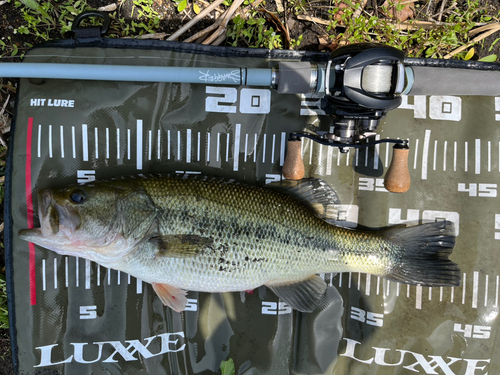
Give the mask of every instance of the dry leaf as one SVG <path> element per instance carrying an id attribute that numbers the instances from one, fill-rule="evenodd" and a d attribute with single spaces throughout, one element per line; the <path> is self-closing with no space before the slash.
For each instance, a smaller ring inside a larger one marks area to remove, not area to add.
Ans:
<path id="1" fill-rule="evenodd" d="M 412 18 L 414 14 L 414 7 L 413 3 L 405 3 L 409 0 L 394 0 L 388 1 L 386 0 L 381 7 L 387 9 L 386 15 L 390 17 L 396 18 L 399 22 L 403 22 L 409 18 Z M 404 3 L 404 6 L 401 10 L 400 8 Z"/>
<path id="2" fill-rule="evenodd" d="M 324 50 L 328 50 L 333 51 L 338 48 L 338 43 L 336 42 L 332 42 L 332 40 L 330 38 L 318 37 L 318 49 L 319 51 Z"/>
<path id="3" fill-rule="evenodd" d="M 113 3 L 114 4 L 111 4 L 98 8 L 98 11 L 102 11 L 111 12 L 117 9 L 117 5 Z"/>

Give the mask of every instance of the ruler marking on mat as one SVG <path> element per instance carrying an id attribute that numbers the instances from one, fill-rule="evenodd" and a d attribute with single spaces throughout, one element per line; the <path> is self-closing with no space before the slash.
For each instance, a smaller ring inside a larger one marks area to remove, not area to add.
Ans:
<path id="1" fill-rule="evenodd" d="M 285 155 L 286 137 L 286 132 L 282 132 L 281 135 L 280 154 L 280 166 L 283 166 L 284 164 Z"/>
<path id="2" fill-rule="evenodd" d="M 480 174 L 481 172 L 481 140 L 479 139 L 475 139 L 475 174 Z"/>
<path id="3" fill-rule="evenodd" d="M 82 124 L 82 145 L 83 157 L 83 161 L 87 161 L 89 160 L 88 155 L 88 131 L 87 124 Z"/>
<path id="4" fill-rule="evenodd" d="M 179 161 L 182 160 L 181 153 L 181 132 L 179 131 L 177 131 L 177 159 L 175 159 Z"/>
<path id="5" fill-rule="evenodd" d="M 69 286 L 69 272 L 68 268 L 69 264 L 69 259 L 66 255 L 65 260 L 65 287 L 68 288 Z"/>
<path id="6" fill-rule="evenodd" d="M 464 151 L 465 153 L 464 168 L 465 172 L 468 172 L 468 142 L 465 142 L 465 147 Z"/>
<path id="7" fill-rule="evenodd" d="M 44 258 L 42 261 L 42 290 L 45 291 L 46 291 L 46 261 Z"/>
<path id="8" fill-rule="evenodd" d="M 229 162 L 229 157 L 230 141 L 230 134 L 228 133 L 226 133 L 226 154 L 225 161 L 228 162 Z"/>
<path id="9" fill-rule="evenodd" d="M 326 175 L 331 175 L 332 173 L 332 165 L 333 151 L 333 147 L 328 147 L 327 150 L 327 158 L 326 171 Z"/>
<path id="10" fill-rule="evenodd" d="M 462 294 L 462 304 L 465 304 L 466 288 L 466 273 L 463 273 L 463 278 L 462 283 L 463 287 Z"/>
<path id="11" fill-rule="evenodd" d="M 201 153 L 201 134 L 202 133 L 198 132 L 197 143 L 197 159 L 198 163 L 200 161 Z"/>
<path id="12" fill-rule="evenodd" d="M 434 145 L 433 162 L 433 169 L 435 172 L 436 168 L 437 160 L 437 154 L 438 142 L 436 139 Z"/>
<path id="13" fill-rule="evenodd" d="M 376 144 L 375 146 L 374 159 L 373 169 L 378 169 L 379 167 L 380 144 Z M 378 133 L 375 138 L 377 141 L 380 140 L 380 136 Z"/>
<path id="14" fill-rule="evenodd" d="M 473 287 L 472 304 L 472 308 L 477 308 L 478 297 L 479 281 L 479 272 L 475 271 L 473 273 Z"/>
<path id="15" fill-rule="evenodd" d="M 491 141 L 488 141 L 488 172 L 491 172 Z"/>
<path id="16" fill-rule="evenodd" d="M 75 274 L 76 278 L 75 283 L 76 287 L 79 287 L 79 258 L 77 257 L 75 257 L 75 270 L 76 268 Z"/>
<path id="17" fill-rule="evenodd" d="M 98 129 L 96 126 L 94 129 L 95 151 L 95 158 L 98 159 Z"/>
<path id="18" fill-rule="evenodd" d="M 371 281 L 372 275 L 370 274 L 366 274 L 365 294 L 365 295 L 369 296 L 370 294 L 371 285 Z"/>
<path id="19" fill-rule="evenodd" d="M 379 295 L 380 291 L 380 278 L 381 277 L 377 276 L 376 294 L 377 295 Z"/>
<path id="20" fill-rule="evenodd" d="M 169 161 L 171 157 L 171 134 L 169 129 L 167 132 L 167 157 Z"/>
<path id="21" fill-rule="evenodd" d="M 85 289 L 90 289 L 91 283 L 90 270 L 91 272 L 91 264 L 90 260 L 86 259 L 85 260 Z"/>
<path id="22" fill-rule="evenodd" d="M 211 138 L 211 134 L 209 131 L 207 134 L 207 151 L 206 158 L 208 164 L 210 161 L 210 146 Z"/>
<path id="23" fill-rule="evenodd" d="M 413 165 L 414 170 L 417 168 L 418 154 L 419 139 L 416 139 L 415 149 L 414 160 L 414 167 Z"/>
<path id="24" fill-rule="evenodd" d="M 254 143 L 253 158 L 253 162 L 256 163 L 257 146 L 257 134 L 254 134 Z"/>
<path id="25" fill-rule="evenodd" d="M 152 157 L 152 130 L 149 130 L 148 133 L 148 160 L 151 161 Z"/>
<path id="26" fill-rule="evenodd" d="M 136 278 L 136 293 L 138 294 L 142 294 L 143 289 L 142 280 Z"/>
<path id="27" fill-rule="evenodd" d="M 41 138 L 42 126 L 43 125 L 39 124 L 38 129 L 38 134 L 37 155 L 40 159 L 41 155 Z"/>
<path id="28" fill-rule="evenodd" d="M 220 133 L 221 132 L 217 133 L 216 151 L 216 161 L 218 162 L 220 158 Z"/>
<path id="29" fill-rule="evenodd" d="M 422 309 L 422 286 L 418 285 L 416 287 L 416 309 Z"/>
<path id="30" fill-rule="evenodd" d="M 384 166 L 388 167 L 389 153 L 389 144 L 387 143 L 383 146 L 385 146 L 385 159 Z M 389 139 L 389 137 L 385 137 L 388 139 Z"/>
<path id="31" fill-rule="evenodd" d="M 54 269 L 53 273 L 54 279 L 54 289 L 56 289 L 58 288 L 57 277 L 57 258 L 54 258 Z"/>
<path id="32" fill-rule="evenodd" d="M 249 137 L 248 133 L 246 133 L 245 137 L 245 141 L 244 158 L 244 162 L 247 162 L 248 146 L 248 137 Z"/>
<path id="33" fill-rule="evenodd" d="M 157 159 L 160 160 L 161 158 L 161 132 L 162 131 L 158 130 L 157 148 Z"/>
<path id="34" fill-rule="evenodd" d="M 498 307 L 499 292 L 500 276 L 498 275 L 497 274 L 496 281 L 496 285 L 495 298 L 495 302 L 494 307 Z"/>
<path id="35" fill-rule="evenodd" d="M 128 127 L 127 132 L 127 159 L 130 160 L 131 158 L 131 131 Z"/>
<path id="36" fill-rule="evenodd" d="M 117 285 L 121 285 L 121 273 L 118 269 L 117 274 Z"/>
<path id="37" fill-rule="evenodd" d="M 443 155 L 443 171 L 446 171 L 447 157 L 447 146 L 448 142 L 446 141 L 444 142 Z"/>
<path id="38" fill-rule="evenodd" d="M 109 129 L 107 126 L 106 131 L 106 159 L 109 159 L 110 151 L 109 153 L 110 146 L 109 133 Z"/>
<path id="39" fill-rule="evenodd" d="M 488 295 L 489 279 L 489 275 L 485 275 L 485 290 L 484 305 L 486 308 L 488 300 Z"/>
<path id="40" fill-rule="evenodd" d="M 425 133 L 423 148 L 422 155 L 421 179 L 426 180 L 427 178 L 428 166 L 429 148 L 430 142 L 431 130 L 426 130 Z"/>
<path id="41" fill-rule="evenodd" d="M 276 138 L 276 134 L 273 134 L 272 146 L 271 159 L 271 163 L 275 164 L 274 163 L 275 159 L 275 146 Z"/>
<path id="42" fill-rule="evenodd" d="M 241 128 L 241 124 L 236 124 L 235 129 L 234 141 L 233 162 L 233 171 L 238 171 L 239 167 L 239 162 L 240 146 Z"/>
<path id="43" fill-rule="evenodd" d="M 48 138 L 49 146 L 49 157 L 52 158 L 53 156 L 52 138 L 52 125 L 49 125 L 49 134 Z"/>
<path id="44" fill-rule="evenodd" d="M 116 130 L 116 135 L 117 151 L 117 160 L 120 160 L 121 155 L 120 154 L 120 130 L 118 127 Z"/>
<path id="45" fill-rule="evenodd" d="M 143 121 L 142 119 L 138 119 L 136 123 L 136 169 L 138 170 L 142 170 L 143 166 Z M 129 131 L 130 133 L 130 128 Z"/>
<path id="46" fill-rule="evenodd" d="M 192 139 L 192 131 L 191 129 L 187 129 L 186 132 L 186 163 L 191 163 Z"/>
<path id="47" fill-rule="evenodd" d="M 60 129 L 60 142 L 61 158 L 63 158 L 65 157 L 64 148 L 64 128 L 61 124 Z"/>
<path id="48" fill-rule="evenodd" d="M 263 142 L 263 148 L 262 146 L 263 152 L 263 157 L 262 162 L 265 163 L 266 155 L 267 138 L 267 134 L 264 133 Z"/>
<path id="49" fill-rule="evenodd" d="M 100 286 L 100 273 L 101 267 L 100 265 L 96 263 L 97 273 L 96 282 L 97 280 L 97 286 Z"/>
<path id="50" fill-rule="evenodd" d="M 454 145 L 454 170 L 456 173 L 457 167 L 457 143 L 455 140 Z"/>

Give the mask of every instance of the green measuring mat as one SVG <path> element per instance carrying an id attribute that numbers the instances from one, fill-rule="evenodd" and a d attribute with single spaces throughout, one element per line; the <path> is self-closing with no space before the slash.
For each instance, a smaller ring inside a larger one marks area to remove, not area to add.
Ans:
<path id="1" fill-rule="evenodd" d="M 265 286 L 252 293 L 188 293 L 187 310 L 179 314 L 164 306 L 148 283 L 83 259 L 58 254 L 18 239 L 18 230 L 38 225 L 37 190 L 130 176 L 173 173 L 204 174 L 263 184 L 281 180 L 288 136 L 292 131 L 328 130 L 332 120 L 321 110 L 320 99 L 314 95 L 285 95 L 263 87 L 218 86 L 210 81 L 201 84 L 22 79 L 18 92 L 16 117 L 8 164 L 6 242 L 14 358 L 19 374 L 218 374 L 221 362 L 233 358 L 237 374 L 421 374 L 474 375 L 500 373 L 498 345 L 500 209 L 496 208 L 500 178 L 500 99 L 493 97 L 426 96 L 403 97 L 403 104 L 382 120 L 377 137 L 409 139 L 409 164 L 412 186 L 406 194 L 387 193 L 382 180 L 393 155 L 387 143 L 342 153 L 304 138 L 302 148 L 306 177 L 320 177 L 336 190 L 340 200 L 337 225 L 379 227 L 407 222 L 453 220 L 458 236 L 451 259 L 462 269 L 462 286 L 454 288 L 433 288 L 410 286 L 359 273 L 321 274 L 328 286 L 322 307 L 309 314 L 294 311 Z M 199 47 L 185 44 L 142 41 L 116 41 L 99 39 L 55 42 L 30 51 L 23 61 L 90 64 L 154 66 L 270 68 L 280 61 L 327 61 L 328 54 Z"/>

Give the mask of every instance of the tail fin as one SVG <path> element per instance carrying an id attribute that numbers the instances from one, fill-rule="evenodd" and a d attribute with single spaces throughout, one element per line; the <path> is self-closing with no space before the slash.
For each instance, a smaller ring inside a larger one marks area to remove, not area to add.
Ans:
<path id="1" fill-rule="evenodd" d="M 410 284 L 432 287 L 444 286 L 449 287 L 461 286 L 461 272 L 458 266 L 447 257 L 452 253 L 456 238 L 454 224 L 449 221 L 440 221 L 404 228 L 391 228 L 386 231 L 386 238 L 401 248 L 403 252 L 402 257 L 399 263 L 393 270 L 391 274 L 383 277 L 390 280 Z"/>

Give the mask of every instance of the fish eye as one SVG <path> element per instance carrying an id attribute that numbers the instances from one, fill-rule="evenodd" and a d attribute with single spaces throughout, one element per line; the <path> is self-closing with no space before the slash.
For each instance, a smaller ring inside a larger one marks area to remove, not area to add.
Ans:
<path id="1" fill-rule="evenodd" d="M 84 202 L 86 198 L 86 195 L 84 191 L 80 190 L 76 190 L 71 193 L 70 196 L 71 201 L 75 203 L 80 204 Z"/>

